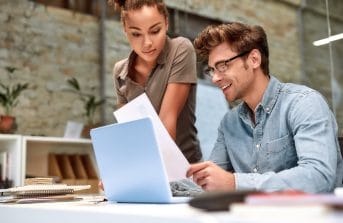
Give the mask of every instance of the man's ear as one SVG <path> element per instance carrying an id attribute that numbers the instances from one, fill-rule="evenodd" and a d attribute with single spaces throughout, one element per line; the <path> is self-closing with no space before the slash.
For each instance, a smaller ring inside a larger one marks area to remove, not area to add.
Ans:
<path id="1" fill-rule="evenodd" d="M 253 68 L 257 68 L 261 66 L 261 54 L 259 50 L 257 49 L 253 49 L 250 53 L 249 58 L 250 56 L 252 66 Z"/>

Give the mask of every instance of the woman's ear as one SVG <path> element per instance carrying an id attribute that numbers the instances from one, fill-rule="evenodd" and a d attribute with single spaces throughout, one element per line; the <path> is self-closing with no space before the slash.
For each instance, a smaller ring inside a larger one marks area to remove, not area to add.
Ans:
<path id="1" fill-rule="evenodd" d="M 166 30 L 168 33 L 169 25 L 169 21 L 167 17 L 166 19 Z"/>
<path id="2" fill-rule="evenodd" d="M 123 21 L 122 23 L 124 32 L 125 32 L 126 35 L 128 30 L 125 23 L 125 22 Z"/>

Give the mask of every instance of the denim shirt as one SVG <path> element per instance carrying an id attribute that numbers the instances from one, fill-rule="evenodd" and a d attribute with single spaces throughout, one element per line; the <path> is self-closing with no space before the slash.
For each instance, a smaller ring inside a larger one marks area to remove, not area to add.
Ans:
<path id="1" fill-rule="evenodd" d="M 305 86 L 281 82 L 272 76 L 261 102 L 257 106 L 255 112 L 255 125 L 250 117 L 249 107 L 243 102 L 225 115 L 218 129 L 218 137 L 211 155 L 210 159 L 221 167 L 234 173 L 235 181 L 237 190 L 250 190 L 273 191 L 292 189 L 315 193 L 332 191 L 336 187 L 342 185 L 343 171 L 342 157 L 338 146 L 336 121 L 325 100 L 318 92 Z"/>

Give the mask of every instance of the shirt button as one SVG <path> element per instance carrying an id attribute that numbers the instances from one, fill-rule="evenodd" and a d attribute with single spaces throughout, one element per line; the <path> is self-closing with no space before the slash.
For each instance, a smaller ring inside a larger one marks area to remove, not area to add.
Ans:
<path id="1" fill-rule="evenodd" d="M 266 111 L 268 112 L 270 110 L 267 106 Z"/>
<path id="2" fill-rule="evenodd" d="M 259 149 L 260 145 L 261 144 L 256 144 L 256 148 Z"/>
<path id="3" fill-rule="evenodd" d="M 254 168 L 253 171 L 255 174 L 257 172 L 257 168 Z"/>

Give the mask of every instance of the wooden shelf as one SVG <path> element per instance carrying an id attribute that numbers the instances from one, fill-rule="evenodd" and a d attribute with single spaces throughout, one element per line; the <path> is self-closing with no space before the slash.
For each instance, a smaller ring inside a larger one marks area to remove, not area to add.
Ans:
<path id="1" fill-rule="evenodd" d="M 23 164 L 25 167 L 25 175 L 34 176 L 48 176 L 48 153 L 65 154 L 88 154 L 91 158 L 93 165 L 97 172 L 95 157 L 92 145 L 91 140 L 87 139 L 75 139 L 52 137 L 45 137 L 27 136 L 23 136 L 23 141 L 22 139 L 24 157 L 26 157 L 23 162 Z"/>

